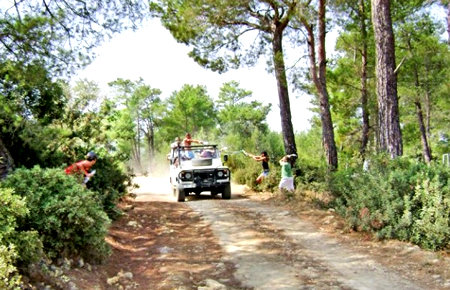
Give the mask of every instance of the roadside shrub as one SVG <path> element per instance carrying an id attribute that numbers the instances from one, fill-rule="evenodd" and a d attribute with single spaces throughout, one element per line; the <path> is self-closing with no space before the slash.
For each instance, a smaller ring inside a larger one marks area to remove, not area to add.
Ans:
<path id="1" fill-rule="evenodd" d="M 337 198 L 335 201 L 338 212 L 342 215 L 346 217 L 348 223 L 351 228 L 362 230 L 369 230 L 372 228 L 371 223 L 375 218 L 379 218 L 380 209 L 383 197 L 383 192 L 388 191 L 389 184 L 384 180 L 379 182 L 377 176 L 368 174 L 363 172 L 359 173 L 352 169 L 346 169 L 335 174 L 331 183 L 331 190 Z"/>
<path id="2" fill-rule="evenodd" d="M 38 236 L 36 231 L 23 231 L 18 226 L 18 220 L 22 219 L 28 215 L 29 211 L 26 205 L 25 199 L 14 194 L 13 188 L 0 188 L 0 219 L 0 289 L 15 289 L 20 283 L 21 277 L 18 271 L 19 265 L 27 265 L 38 260 L 42 255 L 42 244 Z"/>
<path id="3" fill-rule="evenodd" d="M 239 168 L 232 171 L 232 180 L 237 183 L 240 184 L 244 184 L 250 187 L 250 188 L 254 187 L 254 182 L 256 171 L 252 172 L 254 171 L 251 172 L 247 169 L 243 168 Z"/>
<path id="4" fill-rule="evenodd" d="M 293 174 L 295 174 L 295 182 L 297 186 L 303 190 L 311 190 L 321 192 L 329 191 L 328 190 L 329 175 L 326 167 L 314 166 L 306 163 L 301 160 L 297 160 L 296 164 L 296 168 L 293 168 Z"/>
<path id="5" fill-rule="evenodd" d="M 87 187 L 96 193 L 102 205 L 104 210 L 108 214 L 108 218 L 115 219 L 121 214 L 117 207 L 117 204 L 120 198 L 124 197 L 127 193 L 127 188 L 131 183 L 131 176 L 124 173 L 120 166 L 121 161 L 117 161 L 111 156 L 99 158 L 93 168 L 97 171 L 93 178 L 87 183 Z"/>
<path id="6" fill-rule="evenodd" d="M 405 199 L 405 212 L 403 220 L 408 220 L 405 224 L 411 227 L 411 241 L 419 245 L 424 248 L 431 249 L 438 249 L 450 244 L 450 187 L 448 180 L 444 183 L 439 173 L 431 178 L 427 176 L 428 172 L 420 174 L 415 189 L 414 195 Z"/>
<path id="7" fill-rule="evenodd" d="M 59 164 L 65 167 L 78 161 L 85 159 L 86 153 L 93 150 L 99 158 L 91 170 L 96 170 L 95 175 L 91 178 L 87 184 L 87 188 L 95 192 L 104 210 L 110 219 L 115 219 L 121 216 L 121 212 L 116 205 L 120 199 L 128 194 L 128 186 L 131 185 L 131 170 L 125 166 L 129 158 L 129 155 L 118 152 L 113 153 L 104 147 L 94 144 L 89 145 L 82 141 L 75 138 L 71 140 L 71 144 L 67 144 L 67 149 L 65 153 L 65 162 Z"/>
<path id="8" fill-rule="evenodd" d="M 245 184 L 252 187 L 252 180 L 256 178 L 252 177 L 256 174 L 256 166 L 254 162 L 250 163 L 250 158 L 245 156 L 242 153 L 238 152 L 237 153 L 229 155 L 228 162 L 227 160 L 226 164 L 230 169 L 232 173 L 232 178 L 236 183 L 241 184 Z"/>
<path id="9" fill-rule="evenodd" d="M 268 176 L 264 178 L 264 180 L 260 183 L 262 184 L 258 184 L 257 185 L 255 181 L 252 182 L 255 184 L 255 188 L 260 191 L 262 191 L 275 192 L 278 188 L 281 176 L 280 172 L 280 168 L 279 166 L 275 166 L 272 164 L 270 164 L 270 171 Z M 259 174 L 260 174 L 262 170 L 261 166 L 260 164 L 260 169 L 254 179 L 254 181 Z"/>
<path id="10" fill-rule="evenodd" d="M 13 245 L 8 246 L 0 245 L 0 289 L 21 289 L 19 288 L 21 281 L 21 277 L 18 273 L 16 268 L 14 264 L 17 257 L 17 253 Z"/>
<path id="11" fill-rule="evenodd" d="M 17 225 L 16 219 L 21 216 L 27 215 L 28 211 L 25 205 L 25 201 L 17 196 L 13 195 L 13 190 L 9 188 L 4 189 L 0 189 L 0 204 L 2 205 L 0 208 L 0 289 L 12 289 L 19 286 L 21 277 L 18 273 L 16 266 L 18 256 L 15 244 L 12 242 L 17 239 L 20 233 L 16 231 Z"/>
<path id="12" fill-rule="evenodd" d="M 351 168 L 334 173 L 330 185 L 330 190 L 336 198 L 334 202 L 337 210 L 346 217 L 350 227 L 359 230 L 366 230 L 375 232 L 379 238 L 394 238 L 409 241 L 429 249 L 437 249 L 447 247 L 450 241 L 450 211 L 449 168 L 436 164 L 428 165 L 412 160 L 399 158 L 395 160 L 390 160 L 382 155 L 372 158 L 369 171 L 363 171 L 357 168 Z"/>
<path id="13" fill-rule="evenodd" d="M 31 169 L 18 169 L 6 178 L 1 186 L 14 188 L 16 193 L 25 198 L 30 213 L 18 221 L 18 227 L 23 231 L 33 230 L 37 231 L 42 241 L 45 254 L 50 258 L 65 256 L 79 255 L 89 261 L 100 261 L 108 255 L 109 249 L 104 239 L 107 233 L 107 228 L 109 224 L 109 220 L 94 192 L 88 190 L 78 183 L 72 176 L 67 176 L 62 169 L 43 169 L 37 166 Z"/>

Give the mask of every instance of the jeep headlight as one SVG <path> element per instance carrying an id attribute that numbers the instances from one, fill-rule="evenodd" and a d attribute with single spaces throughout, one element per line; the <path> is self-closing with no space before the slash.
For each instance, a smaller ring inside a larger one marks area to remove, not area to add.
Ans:
<path id="1" fill-rule="evenodd" d="M 229 171 L 226 169 L 221 169 L 223 170 L 218 170 L 217 173 L 217 178 L 221 179 L 225 179 L 229 177 Z"/>
<path id="2" fill-rule="evenodd" d="M 192 181 L 193 179 L 193 173 L 190 171 L 183 171 L 179 173 L 179 177 L 181 181 Z"/>

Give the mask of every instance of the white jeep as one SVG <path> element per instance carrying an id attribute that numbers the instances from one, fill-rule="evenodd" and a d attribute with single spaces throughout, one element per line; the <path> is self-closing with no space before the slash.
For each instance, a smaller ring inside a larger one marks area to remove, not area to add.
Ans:
<path id="1" fill-rule="evenodd" d="M 191 145 L 189 146 L 179 146 L 171 148 L 168 158 L 170 162 L 170 180 L 175 198 L 179 201 L 184 201 L 186 196 L 192 193 L 199 195 L 205 191 L 209 191 L 212 195 L 216 195 L 220 193 L 223 199 L 231 199 L 231 174 L 229 168 L 223 165 L 219 150 L 216 145 Z M 224 161 L 227 161 L 227 155 L 224 155 Z"/>

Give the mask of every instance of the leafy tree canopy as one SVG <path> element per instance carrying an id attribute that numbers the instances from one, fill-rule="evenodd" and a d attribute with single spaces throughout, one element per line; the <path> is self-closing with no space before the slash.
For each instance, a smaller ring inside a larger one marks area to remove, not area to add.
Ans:
<path id="1" fill-rule="evenodd" d="M 286 26 L 293 13 L 297 1 L 271 1 L 229 0 L 225 1 L 205 0 L 190 1 L 186 0 L 181 1 L 159 0 L 149 5 L 153 16 L 160 17 L 163 24 L 170 31 L 177 41 L 193 47 L 189 55 L 199 64 L 214 71 L 223 72 L 231 68 L 237 68 L 242 65 L 253 65 L 261 55 L 268 54 L 271 59 L 272 48 L 270 47 L 272 35 L 274 31 L 273 23 L 276 18 L 284 27 L 292 29 Z"/>
<path id="2" fill-rule="evenodd" d="M 220 91 L 217 103 L 218 115 L 221 132 L 224 135 L 237 135 L 239 140 L 249 139 L 252 135 L 252 133 L 256 128 L 262 132 L 268 132 L 268 127 L 266 123 L 266 117 L 271 108 L 271 105 L 263 106 L 261 102 L 253 101 L 249 103 L 244 101 L 247 98 L 251 97 L 252 92 L 239 88 L 239 82 L 233 81 L 223 85 Z"/>
<path id="3" fill-rule="evenodd" d="M 135 28 L 137 23 L 145 16 L 146 6 L 145 2 L 139 1 L 112 0 L 100 1 L 84 1 L 70 0 L 42 1 L 27 0 L 23 1 L 2 1 L 0 8 L 0 59 L 6 59 L 26 65 L 38 60 L 50 71 L 59 75 L 69 74 L 75 69 L 88 63 L 93 55 L 92 48 L 99 44 L 105 37 L 127 28 Z"/>
<path id="4" fill-rule="evenodd" d="M 167 132 L 170 137 L 170 140 L 177 136 L 184 136 L 185 132 L 190 132 L 193 136 L 202 130 L 207 131 L 214 128 L 216 123 L 216 112 L 212 98 L 207 95 L 206 87 L 200 86 L 184 85 L 179 91 L 175 91 L 169 98 L 167 101 L 167 108 L 168 110 L 166 118 L 164 120 L 165 124 L 170 128 L 171 132 Z"/>

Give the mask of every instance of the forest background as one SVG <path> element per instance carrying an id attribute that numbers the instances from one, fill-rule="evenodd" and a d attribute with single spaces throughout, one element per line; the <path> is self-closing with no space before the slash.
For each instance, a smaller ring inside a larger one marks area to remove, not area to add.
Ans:
<path id="1" fill-rule="evenodd" d="M 96 3 L 72 1 L 27 1 L 2 3 L 0 23 L 0 173 L 3 179 L 0 184 L 2 207 L 0 211 L 0 287 L 13 288 L 22 283 L 22 275 L 34 265 L 64 257 L 79 256 L 95 261 L 106 259 L 109 251 L 104 239 L 110 220 L 121 215 L 115 205 L 125 194 L 132 175 L 150 173 L 165 160 L 169 145 L 175 138 L 189 132 L 197 139 L 219 144 L 230 157 L 228 162 L 236 182 L 245 183 L 254 189 L 276 191 L 279 178 L 276 161 L 286 154 L 296 154 L 296 193 L 279 193 L 293 203 L 312 191 L 328 198 L 316 200 L 326 207 L 331 207 L 347 218 L 349 228 L 372 231 L 380 238 L 407 240 L 432 250 L 448 249 L 450 240 L 449 103 L 450 88 L 449 21 L 432 17 L 430 8 L 445 10 L 450 15 L 448 1 L 311 1 L 168 1 L 141 2 L 113 0 Z M 114 34 L 127 29 L 135 29 L 149 17 L 158 18 L 176 40 L 190 48 L 189 56 L 203 67 L 219 73 L 254 65 L 260 60 L 265 60 L 277 84 L 278 97 L 271 106 L 254 99 L 251 92 L 236 81 L 223 83 L 217 96 L 210 96 L 204 86 L 186 83 L 164 99 L 157 84 L 150 84 L 141 79 L 118 78 L 109 82 L 110 92 L 106 95 L 100 93 L 99 85 L 91 80 L 81 80 L 71 85 L 70 79 L 93 60 L 92 50 Z M 61 169 L 82 157 L 91 149 L 98 154 L 97 174 L 86 189 Z M 296 132 L 292 117 L 296 110 L 289 105 L 292 90 L 311 95 L 314 114 L 308 131 Z M 261 167 L 241 153 L 241 149 L 256 153 L 267 151 L 271 157 L 272 173 L 262 185 L 253 182 Z M 327 57 L 326 32 L 337 27 L 339 31 L 333 57 Z M 266 119 L 270 110 L 280 111 L 281 131 L 271 131 Z"/>

